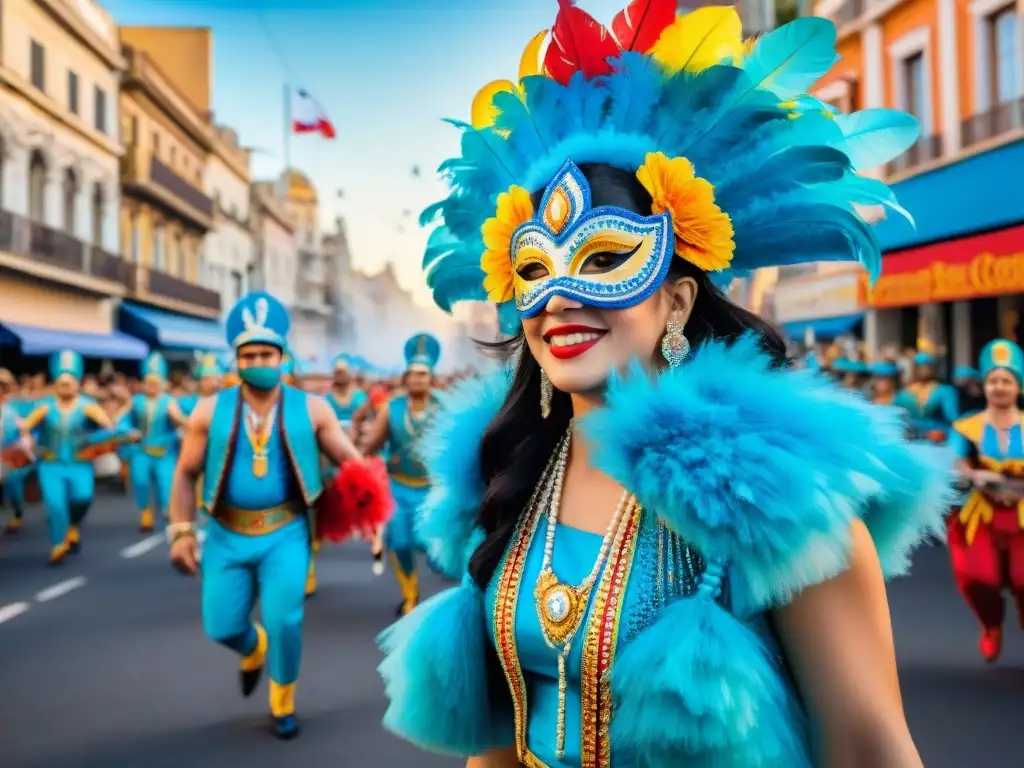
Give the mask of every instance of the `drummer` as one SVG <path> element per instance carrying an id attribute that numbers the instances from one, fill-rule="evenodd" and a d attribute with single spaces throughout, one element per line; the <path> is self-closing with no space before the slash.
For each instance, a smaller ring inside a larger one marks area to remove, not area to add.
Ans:
<path id="1" fill-rule="evenodd" d="M 1018 345 L 1003 338 L 992 342 L 982 351 L 980 362 L 986 406 L 982 412 L 957 420 L 953 425 L 951 444 L 960 457 L 956 467 L 973 488 L 959 513 L 950 523 L 949 544 L 954 574 L 958 589 L 981 625 L 980 653 L 987 662 L 997 660 L 1003 647 L 1004 589 L 1011 593 L 1016 604 L 1018 620 L 1024 625 L 1024 503 L 1024 434 L 1021 411 L 1018 407 L 1024 370 L 1024 353 Z"/>

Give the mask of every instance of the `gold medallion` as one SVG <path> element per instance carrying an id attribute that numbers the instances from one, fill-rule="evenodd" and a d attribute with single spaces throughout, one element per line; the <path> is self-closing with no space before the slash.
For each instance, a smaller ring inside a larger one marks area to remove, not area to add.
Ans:
<path id="1" fill-rule="evenodd" d="M 254 454 L 252 464 L 252 471 L 255 477 L 261 479 L 265 477 L 268 473 L 269 464 L 268 463 L 268 458 L 266 454 Z"/>
<path id="2" fill-rule="evenodd" d="M 550 571 L 542 571 L 537 581 L 534 592 L 539 617 L 544 634 L 553 645 L 560 646 L 567 642 L 577 631 L 584 615 L 590 591 L 589 587 L 579 590 L 558 581 L 557 577 Z"/>

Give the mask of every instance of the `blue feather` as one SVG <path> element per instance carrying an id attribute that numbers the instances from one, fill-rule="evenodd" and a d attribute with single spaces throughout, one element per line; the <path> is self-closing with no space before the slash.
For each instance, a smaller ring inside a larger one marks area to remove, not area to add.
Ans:
<path id="1" fill-rule="evenodd" d="M 809 16 L 797 19 L 773 30 L 757 41 L 750 56 L 744 60 L 743 67 L 757 86 L 770 90 L 784 100 L 804 94 L 839 60 L 836 51 L 837 31 L 834 23 L 828 19 Z"/>
<path id="2" fill-rule="evenodd" d="M 920 122 L 912 115 L 895 110 L 879 108 L 859 111 L 848 115 L 838 115 L 835 119 L 846 140 L 845 148 L 856 170 L 866 170 L 879 166 L 899 156 L 916 142 L 920 134 Z"/>
<path id="3" fill-rule="evenodd" d="M 665 79 L 663 73 L 651 58 L 634 52 L 623 52 L 619 58 L 612 61 L 614 72 L 607 79 L 609 101 L 606 122 L 622 133 L 640 133 L 646 128 L 661 97 L 661 88 Z"/>

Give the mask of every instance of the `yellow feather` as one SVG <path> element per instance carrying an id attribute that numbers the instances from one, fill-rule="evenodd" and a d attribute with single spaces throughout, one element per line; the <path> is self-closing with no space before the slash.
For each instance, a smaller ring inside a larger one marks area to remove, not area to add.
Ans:
<path id="1" fill-rule="evenodd" d="M 535 35 L 527 45 L 522 55 L 519 67 L 519 80 L 521 81 L 528 76 L 539 75 L 543 74 L 543 69 L 541 61 L 540 52 L 548 32 L 547 28 Z"/>
<path id="2" fill-rule="evenodd" d="M 493 99 L 498 93 L 507 92 L 516 93 L 518 88 L 516 84 L 508 80 L 496 80 L 484 86 L 474 97 L 471 107 L 471 117 L 470 121 L 473 128 L 479 130 L 493 126 L 498 113 L 493 104 Z"/>
<path id="3" fill-rule="evenodd" d="M 679 18 L 670 26 L 664 30 L 651 52 L 652 57 L 672 74 L 682 71 L 698 72 L 720 63 L 725 59 L 732 59 L 742 56 L 744 49 L 741 20 L 734 7 L 708 6 L 696 10 Z"/>

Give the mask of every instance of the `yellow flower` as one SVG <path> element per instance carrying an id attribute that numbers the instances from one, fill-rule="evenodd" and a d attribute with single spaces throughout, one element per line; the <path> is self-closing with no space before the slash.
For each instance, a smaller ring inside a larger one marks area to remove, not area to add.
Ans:
<path id="1" fill-rule="evenodd" d="M 671 215 L 675 239 L 675 253 L 704 271 L 719 271 L 728 267 L 732 260 L 735 248 L 733 226 L 729 217 L 715 202 L 713 185 L 706 180 L 695 176 L 693 165 L 685 157 L 670 158 L 660 152 L 647 154 L 644 165 L 637 170 L 637 178 L 653 198 L 652 210 L 656 214 L 667 212 Z"/>
<path id="2" fill-rule="evenodd" d="M 513 280 L 514 274 L 510 249 L 513 234 L 518 227 L 533 218 L 534 211 L 529 192 L 522 187 L 514 185 L 498 196 L 495 216 L 486 220 L 481 229 L 482 238 L 486 249 L 481 258 L 481 268 L 485 273 L 484 287 L 490 300 L 501 304 L 513 298 Z"/>

